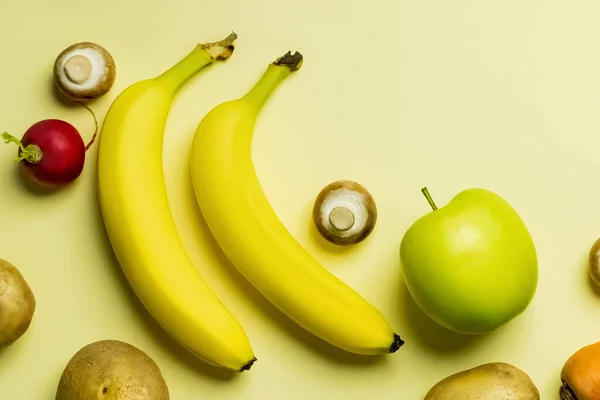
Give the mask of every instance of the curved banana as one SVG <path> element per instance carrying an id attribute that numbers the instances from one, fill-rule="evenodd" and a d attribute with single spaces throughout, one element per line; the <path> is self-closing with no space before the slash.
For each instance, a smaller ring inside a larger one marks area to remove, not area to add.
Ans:
<path id="1" fill-rule="evenodd" d="M 226 59 L 233 53 L 233 43 L 237 36 L 233 33 L 223 41 L 197 45 L 192 52 L 168 70 L 155 78 L 138 82 L 125 89 L 112 104 L 105 119 L 99 141 L 98 160 L 99 199 L 106 229 L 116 256 L 132 288 L 147 310 L 167 332 L 183 346 L 198 357 L 211 364 L 239 371 L 248 370 L 256 359 L 246 335 L 241 326 L 208 287 L 192 263 L 179 237 L 169 206 L 162 166 L 164 130 L 168 113 L 175 93 L 197 71 L 219 59 Z"/>
<path id="2" fill-rule="evenodd" d="M 277 86 L 292 72 L 300 68 L 303 60 L 302 54 L 289 52 L 268 66 L 262 77 L 249 92 L 241 98 L 223 103 L 210 111 L 199 124 L 192 144 L 191 172 L 196 199 L 212 233 L 232 263 L 268 300 L 302 327 L 335 346 L 353 353 L 369 355 L 393 353 L 403 345 L 403 340 L 391 330 L 383 316 L 359 294 L 319 264 L 295 239 L 278 218 L 262 190 L 252 162 L 251 144 L 256 119 L 262 106 Z"/>

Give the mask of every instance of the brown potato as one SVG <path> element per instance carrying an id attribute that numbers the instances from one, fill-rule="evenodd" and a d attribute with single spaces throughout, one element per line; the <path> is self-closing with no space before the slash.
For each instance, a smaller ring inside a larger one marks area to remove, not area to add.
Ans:
<path id="1" fill-rule="evenodd" d="M 437 383 L 428 393 L 424 400 L 540 400 L 539 391 L 527 374 L 521 370 L 509 364 L 498 362 L 486 364 L 451 375 Z"/>
<path id="2" fill-rule="evenodd" d="M 36 302 L 35 297 L 31 289 L 17 268 L 5 260 L 0 259 L 0 348 L 9 346 L 22 336 L 28 329 L 32 321 L 36 306 Z"/>
<path id="3" fill-rule="evenodd" d="M 65 368 L 60 379 L 55 400 L 169 400 L 169 393 L 167 385 L 157 364 L 144 352 L 130 344 L 115 340 L 103 340 L 86 345 L 73 356 Z"/>

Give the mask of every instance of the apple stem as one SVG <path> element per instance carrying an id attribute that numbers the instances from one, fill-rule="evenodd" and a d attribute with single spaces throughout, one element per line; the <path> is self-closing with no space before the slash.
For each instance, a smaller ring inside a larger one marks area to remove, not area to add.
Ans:
<path id="1" fill-rule="evenodd" d="M 423 193 L 429 204 L 434 211 L 438 209 L 434 201 L 427 188 L 428 187 L 425 187 L 421 189 L 422 194 Z"/>

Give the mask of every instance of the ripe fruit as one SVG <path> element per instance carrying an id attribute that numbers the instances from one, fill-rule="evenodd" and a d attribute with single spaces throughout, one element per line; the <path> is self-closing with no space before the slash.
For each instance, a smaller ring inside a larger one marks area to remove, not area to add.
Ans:
<path id="1" fill-rule="evenodd" d="M 540 400 L 539 391 L 529 376 L 521 370 L 509 364 L 498 362 L 483 365 L 454 374 L 438 382 L 427 394 L 424 400 Z"/>
<path id="2" fill-rule="evenodd" d="M 493 331 L 522 313 L 530 303 L 536 291 L 538 276 L 538 262 L 534 243 L 526 226 L 515 210 L 497 194 L 483 189 L 469 189 L 460 193 L 446 206 L 438 210 L 426 189 L 422 189 L 435 211 L 422 217 L 407 230 L 401 242 L 400 255 L 406 285 L 415 301 L 425 313 L 438 323 L 458 333 L 475 334 Z"/>
<path id="3" fill-rule="evenodd" d="M 36 307 L 36 299 L 31 289 L 18 269 L 7 261 L 0 259 L 0 348 L 7 347 L 23 336 L 30 326 Z"/>
<path id="4" fill-rule="evenodd" d="M 192 353 L 208 363 L 238 371 L 248 370 L 255 360 L 249 341 L 241 326 L 210 289 L 200 275 L 185 250 L 172 217 L 166 190 L 162 164 L 164 131 L 169 110 L 176 92 L 195 73 L 218 59 L 226 59 L 233 53 L 233 34 L 224 41 L 199 45 L 178 63 L 158 77 L 137 82 L 121 93 L 111 106 L 104 122 L 98 152 L 99 199 L 106 229 L 116 256 L 132 288 L 148 311 L 168 333 Z"/>
<path id="5" fill-rule="evenodd" d="M 288 53 L 270 64 L 261 79 L 241 98 L 223 103 L 211 110 L 199 124 L 192 144 L 191 170 L 196 199 L 212 233 L 225 253 L 242 274 L 271 302 L 298 324 L 328 342 L 342 349 L 359 354 L 384 354 L 396 352 L 404 342 L 391 329 L 382 314 L 351 288 L 320 265 L 295 239 L 277 217 L 262 189 L 252 162 L 252 139 L 255 123 L 262 106 L 280 83 L 294 71 L 300 69 L 303 59 L 301 55 Z"/>
<path id="6" fill-rule="evenodd" d="M 70 360 L 62 373 L 58 386 L 55 400 L 162 400 L 169 400 L 169 393 L 167 385 L 158 366 L 147 354 L 136 347 L 127 343 L 115 340 L 104 340 L 89 344 L 80 349 Z"/>
<path id="7" fill-rule="evenodd" d="M 569 357 L 563 366 L 560 377 L 562 384 L 560 391 L 560 400 L 595 400 L 600 398 L 600 341 L 592 344 L 582 347 Z"/>

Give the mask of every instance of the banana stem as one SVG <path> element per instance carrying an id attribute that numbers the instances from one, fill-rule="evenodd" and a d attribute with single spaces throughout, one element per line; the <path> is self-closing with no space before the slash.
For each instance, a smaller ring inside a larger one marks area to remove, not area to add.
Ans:
<path id="1" fill-rule="evenodd" d="M 269 65 L 263 75 L 250 91 L 249 91 L 241 98 L 254 106 L 258 112 L 281 82 L 294 71 L 299 70 L 303 62 L 303 56 L 297 52 L 293 55 L 289 52 Z"/>
<path id="2" fill-rule="evenodd" d="M 175 92 L 189 79 L 197 72 L 206 66 L 218 60 L 223 60 L 228 59 L 233 53 L 234 49 L 233 42 L 237 39 L 237 35 L 233 31 L 228 37 L 220 41 L 215 42 L 198 44 L 190 53 L 176 64 L 160 75 L 156 79 L 162 81 Z"/>

